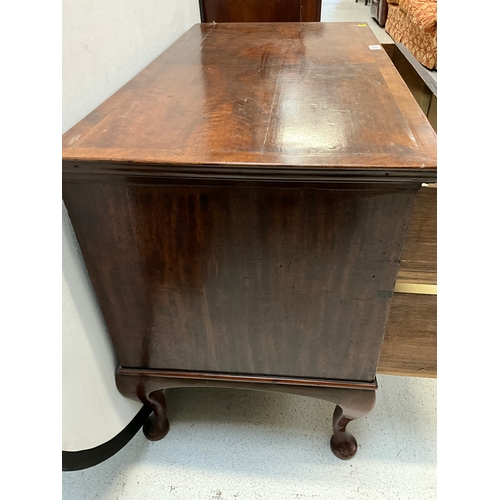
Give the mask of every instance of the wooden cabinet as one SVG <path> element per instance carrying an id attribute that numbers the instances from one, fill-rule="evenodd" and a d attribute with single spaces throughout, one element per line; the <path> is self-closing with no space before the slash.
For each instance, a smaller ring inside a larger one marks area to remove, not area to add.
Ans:
<path id="1" fill-rule="evenodd" d="M 285 392 L 321 398 L 335 403 L 331 449 L 340 459 L 352 458 L 358 445 L 345 428 L 349 421 L 367 414 L 375 403 L 377 365 L 405 244 L 415 201 L 422 183 L 436 180 L 436 135 L 384 51 L 369 48 L 378 43 L 368 27 L 354 23 L 238 23 L 196 25 L 147 68 L 63 136 L 63 196 L 120 364 L 116 379 L 120 392 L 151 406 L 153 414 L 144 428 L 149 439 L 161 439 L 168 431 L 164 388 L 214 386 Z"/>
<path id="2" fill-rule="evenodd" d="M 223 23 L 230 22 L 319 22 L 321 19 L 321 12 L 322 0 L 200 0 L 200 10 L 202 22 L 210 23 L 211 22 Z"/>

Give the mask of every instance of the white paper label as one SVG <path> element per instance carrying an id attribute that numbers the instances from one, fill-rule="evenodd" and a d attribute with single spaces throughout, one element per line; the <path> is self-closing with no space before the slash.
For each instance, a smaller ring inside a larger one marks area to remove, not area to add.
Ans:
<path id="1" fill-rule="evenodd" d="M 369 49 L 372 50 L 381 50 L 382 48 L 382 46 L 380 45 L 369 45 Z"/>

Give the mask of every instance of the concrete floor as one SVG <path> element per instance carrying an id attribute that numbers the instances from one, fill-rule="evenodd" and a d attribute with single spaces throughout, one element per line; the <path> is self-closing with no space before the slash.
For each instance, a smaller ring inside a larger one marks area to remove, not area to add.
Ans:
<path id="1" fill-rule="evenodd" d="M 436 499 L 436 379 L 378 376 L 377 405 L 368 416 L 348 425 L 359 442 L 358 454 L 350 461 L 340 461 L 330 452 L 331 420 L 334 404 L 297 396 L 259 392 L 210 389 L 176 389 L 168 393 L 171 430 L 164 440 L 152 444 L 139 432 L 124 449 L 104 463 L 83 471 L 63 473 L 63 500 L 97 499 L 102 500 L 157 500 L 169 498 L 183 500 L 254 500 L 259 499 L 300 500 L 310 499 L 377 500 L 404 499 L 427 500 Z M 368 23 L 381 43 L 391 43 L 392 39 L 371 17 L 363 0 L 323 0 L 322 21 L 359 21 Z"/>
<path id="2" fill-rule="evenodd" d="M 354 0 L 323 0 L 322 6 L 321 19 L 322 22 L 363 22 L 367 23 L 381 43 L 394 43 L 394 41 L 376 21 L 370 16 L 370 5 L 364 6 L 364 0 L 359 0 L 357 4 Z"/>
<path id="3" fill-rule="evenodd" d="M 148 442 L 140 431 L 124 449 L 104 463 L 83 471 L 63 473 L 63 500 L 97 499 L 102 500 L 182 499 L 245 500 L 267 499 L 292 500 L 341 498 L 345 500 L 436 499 L 436 379 L 378 376 L 377 405 L 368 416 L 349 424 L 349 428 L 358 441 L 358 454 L 351 461 L 341 461 L 332 454 L 329 447 L 333 404 L 304 397 L 260 392 L 207 389 L 176 389 L 169 393 L 170 432 L 161 442 Z"/>

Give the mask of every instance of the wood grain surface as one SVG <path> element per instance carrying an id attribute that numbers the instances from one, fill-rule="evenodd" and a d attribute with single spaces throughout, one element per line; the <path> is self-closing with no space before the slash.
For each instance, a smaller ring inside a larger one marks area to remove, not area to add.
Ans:
<path id="1" fill-rule="evenodd" d="M 148 439 L 157 440 L 165 436 L 169 429 L 169 424 L 167 416 L 167 403 L 164 396 L 164 390 L 181 387 L 190 388 L 211 387 L 285 393 L 324 400 L 336 404 L 332 420 L 333 428 L 333 435 L 330 441 L 331 450 L 337 457 L 345 460 L 350 459 L 355 455 L 358 447 L 356 439 L 346 430 L 346 426 L 353 420 L 364 417 L 372 410 L 375 404 L 376 396 L 375 385 L 369 389 L 337 387 L 294 385 L 289 384 L 244 382 L 235 380 L 219 380 L 184 378 L 176 378 L 171 375 L 159 372 L 142 375 L 136 371 L 119 369 L 116 376 L 117 387 L 123 395 L 142 402 L 150 406 L 153 412 L 144 428 L 145 435 Z"/>
<path id="2" fill-rule="evenodd" d="M 390 314 L 382 347 L 377 373 L 395 375 L 437 377 L 437 295 L 419 295 L 395 293 L 393 299 Z"/>
<path id="3" fill-rule="evenodd" d="M 382 187 L 377 190 L 323 189 L 233 186 L 185 186 L 70 182 L 63 185 L 64 198 L 121 365 L 130 367 L 235 373 L 248 373 L 361 381 L 374 380 L 381 344 L 415 191 Z"/>
<path id="4" fill-rule="evenodd" d="M 254 22 L 319 22 L 321 19 L 321 14 L 322 0 L 200 0 L 200 9 L 201 19 L 203 23 Z"/>
<path id="5" fill-rule="evenodd" d="M 417 194 L 403 254 L 398 276 L 398 282 L 437 285 L 437 185 L 423 186 Z"/>
<path id="6" fill-rule="evenodd" d="M 201 381 L 209 381 L 215 384 L 228 382 L 235 383 L 270 384 L 284 386 L 323 387 L 335 389 L 377 390 L 378 386 L 377 381 L 367 382 L 359 382 L 336 380 L 305 378 L 295 378 L 286 376 L 272 377 L 260 375 L 245 375 L 232 373 L 200 372 L 191 372 L 183 370 L 173 370 L 133 368 L 126 368 L 120 367 L 117 374 L 121 377 L 131 377 L 136 379 L 147 378 L 152 378 L 175 379 L 189 381 L 194 385 Z"/>
<path id="7" fill-rule="evenodd" d="M 368 27 L 352 23 L 231 23 L 194 26 L 155 61 L 63 136 L 63 197 L 119 361 L 123 368 L 169 370 L 277 377 L 373 382 L 416 193 L 422 182 L 436 182 L 436 135 L 384 50 L 370 50 L 379 43 Z M 412 240 L 427 241 L 417 223 L 427 217 L 417 205 Z M 431 258 L 427 251 L 412 258 L 411 240 L 406 260 L 416 265 Z"/>
<path id="8" fill-rule="evenodd" d="M 300 17 L 299 21 L 304 22 L 320 22 L 321 20 L 322 0 L 301 0 L 301 10 Z"/>
<path id="9" fill-rule="evenodd" d="M 437 378 L 437 296 L 394 293 L 393 299 L 379 362 L 377 373 L 395 375 L 430 377 Z M 400 283 L 431 285 L 437 285 L 437 184 L 422 187 L 417 193 L 412 216 L 397 278 Z"/>
<path id="10" fill-rule="evenodd" d="M 254 22 L 300 22 L 301 0 L 200 0 L 200 7 L 202 15 L 202 22 L 209 23 L 232 23 L 237 22 L 241 23 Z"/>
<path id="11" fill-rule="evenodd" d="M 279 166 L 283 169 L 304 168 L 329 170 L 350 168 L 354 172 L 366 170 L 411 170 L 418 181 L 433 182 L 436 176 L 436 135 L 384 50 L 370 50 L 369 46 L 379 44 L 371 30 L 355 23 L 228 23 L 195 25 L 148 67 L 63 136 L 63 159 L 70 170 L 74 161 L 122 163 L 122 172 L 140 163 L 154 164 L 160 174 L 162 165 L 218 166 L 228 169 Z"/>

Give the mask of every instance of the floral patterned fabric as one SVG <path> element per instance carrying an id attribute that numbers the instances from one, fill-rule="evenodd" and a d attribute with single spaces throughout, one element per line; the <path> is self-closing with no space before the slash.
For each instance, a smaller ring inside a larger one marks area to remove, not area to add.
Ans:
<path id="1" fill-rule="evenodd" d="M 425 31 L 430 32 L 437 26 L 437 3 L 433 1 L 417 1 L 413 0 L 410 4 L 409 8 L 407 12 L 412 21 L 417 24 L 417 26 Z"/>
<path id="2" fill-rule="evenodd" d="M 406 14 L 407 14 L 410 8 L 411 2 L 411 0 L 400 0 L 399 3 L 399 8 Z"/>
<path id="3" fill-rule="evenodd" d="M 429 69 L 433 69 L 437 67 L 437 2 L 430 0 L 425 1 L 421 0 L 400 0 L 399 6 L 392 4 L 388 4 L 388 14 L 385 29 L 395 42 L 402 43 L 422 65 Z M 408 14 L 404 12 L 400 5 L 406 3 L 408 10 Z"/>

